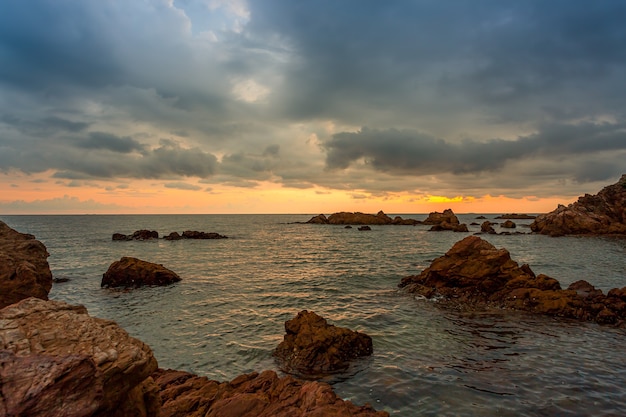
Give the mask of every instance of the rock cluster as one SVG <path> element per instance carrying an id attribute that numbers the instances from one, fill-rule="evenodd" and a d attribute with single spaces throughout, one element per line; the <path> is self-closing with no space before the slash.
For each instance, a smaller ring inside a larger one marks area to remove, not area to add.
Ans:
<path id="1" fill-rule="evenodd" d="M 327 217 L 323 214 L 315 216 L 306 222 L 312 224 L 352 225 L 413 225 L 420 224 L 419 220 L 409 219 L 404 219 L 399 216 L 392 218 L 386 215 L 383 211 L 379 211 L 376 215 L 357 212 L 340 212 L 332 214 Z"/>
<path id="2" fill-rule="evenodd" d="M 119 233 L 114 233 L 112 236 L 112 240 L 117 241 L 144 240 L 158 239 L 159 235 L 157 231 L 152 231 L 143 229 L 135 231 L 132 235 L 127 235 Z"/>
<path id="3" fill-rule="evenodd" d="M 431 212 L 427 218 L 427 219 L 423 221 L 423 224 L 428 225 L 432 225 L 430 231 L 445 231 L 464 232 L 468 232 L 467 224 L 461 224 L 456 216 L 451 209 L 445 209 L 442 213 L 436 212 Z"/>
<path id="4" fill-rule="evenodd" d="M 567 206 L 560 205 L 552 212 L 538 216 L 531 225 L 531 230 L 534 232 L 554 236 L 587 234 L 592 235 L 617 234 L 626 234 L 626 174 L 624 174 L 617 183 L 606 187 L 595 195 L 586 194 L 573 203 Z"/>
<path id="5" fill-rule="evenodd" d="M 595 321 L 601 324 L 621 324 L 626 316 L 626 287 L 612 290 L 606 295 L 585 281 L 580 281 L 563 290 L 557 280 L 542 274 L 536 276 L 528 265 L 519 266 L 511 257 L 507 249 L 497 249 L 490 243 L 476 236 L 469 236 L 455 244 L 445 255 L 434 260 L 431 265 L 418 275 L 403 278 L 399 286 L 409 292 L 429 298 L 442 297 L 442 304 L 460 308 L 492 307 L 501 308 L 509 308 L 577 319 Z"/>
<path id="6" fill-rule="evenodd" d="M 52 286 L 52 276 L 47 259 L 49 255 L 44 245 L 32 235 L 18 232 L 0 220 L 0 308 L 12 304 L 29 297 L 35 297 L 46 300 L 48 299 L 48 294 Z"/>
<path id="7" fill-rule="evenodd" d="M 58 302 L 29 298 L 0 310 L 0 400 L 0 415 L 13 416 L 112 416 L 116 417 L 135 416 L 139 417 L 156 416 L 154 412 L 160 405 L 158 389 L 150 375 L 157 369 L 157 363 L 150 348 L 140 341 L 131 337 L 114 322 L 90 317 L 84 307 Z"/>
<path id="8" fill-rule="evenodd" d="M 214 232 L 207 232 L 187 230 L 182 233 L 182 235 L 177 232 L 172 232 L 169 234 L 164 236 L 163 239 L 168 240 L 193 239 L 224 239 L 228 237 Z M 143 230 L 136 230 L 133 234 L 129 235 L 118 233 L 114 233 L 112 236 L 112 240 L 117 241 L 145 240 L 158 239 L 159 235 L 157 231 Z"/>
<path id="9" fill-rule="evenodd" d="M 285 329 L 286 333 L 283 340 L 274 351 L 274 356 L 278 359 L 281 369 L 286 372 L 301 376 L 314 377 L 326 375 L 346 370 L 354 359 L 370 355 L 374 351 L 371 337 L 365 334 L 329 324 L 325 319 L 313 312 L 303 310 L 294 318 L 285 322 Z"/>
<path id="10" fill-rule="evenodd" d="M 112 263 L 104 274 L 101 283 L 101 287 L 115 287 L 136 288 L 147 285 L 158 286 L 168 285 L 182 280 L 177 274 L 162 265 L 145 261 L 132 257 L 123 257 L 119 260 Z"/>
<path id="11" fill-rule="evenodd" d="M 280 377 L 273 371 L 267 371 L 242 375 L 229 382 L 219 382 L 184 372 L 171 370 L 159 370 L 153 376 L 160 389 L 162 401 L 161 417 L 202 417 L 206 416 L 273 417 L 336 416 L 344 416 L 367 417 L 371 416 L 386 417 L 389 413 L 377 411 L 368 405 L 358 407 L 349 401 L 344 401 L 335 394 L 330 385 L 320 382 L 297 380 L 290 376 Z"/>

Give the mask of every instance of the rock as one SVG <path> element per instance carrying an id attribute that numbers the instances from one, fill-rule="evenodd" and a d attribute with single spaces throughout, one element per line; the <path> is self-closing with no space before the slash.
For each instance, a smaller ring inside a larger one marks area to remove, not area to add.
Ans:
<path id="1" fill-rule="evenodd" d="M 606 187 L 595 195 L 586 194 L 573 203 L 567 206 L 560 205 L 552 212 L 538 216 L 530 226 L 533 232 L 554 236 L 571 235 L 578 235 L 582 234 L 589 235 L 626 234 L 626 174 L 624 174 L 617 183 Z"/>
<path id="2" fill-rule="evenodd" d="M 117 241 L 144 240 L 159 239 L 158 231 L 153 231 L 142 229 L 144 230 L 139 230 L 135 231 L 132 235 L 126 235 L 119 233 L 114 233 L 112 236 L 112 240 Z"/>
<path id="3" fill-rule="evenodd" d="M 481 224 L 481 232 L 484 233 L 492 234 L 496 234 L 496 232 L 492 225 L 493 224 L 489 221 L 486 221 Z"/>
<path id="4" fill-rule="evenodd" d="M 476 219 L 486 219 L 486 217 L 482 215 L 478 216 L 477 215 Z"/>
<path id="5" fill-rule="evenodd" d="M 370 226 L 364 225 L 366 226 L 362 226 L 358 227 L 358 230 L 361 231 L 370 231 L 372 230 Z"/>
<path id="6" fill-rule="evenodd" d="M 328 224 L 328 220 L 324 214 L 320 214 L 316 216 L 315 216 L 306 222 L 306 223 L 319 224 Z"/>
<path id="7" fill-rule="evenodd" d="M 456 243 L 445 255 L 434 260 L 429 267 L 416 276 L 409 276 L 402 279 L 399 286 L 409 293 L 414 293 L 428 298 L 443 297 L 441 304 L 457 308 L 509 308 L 583 320 L 592 320 L 602 324 L 611 324 L 622 323 L 626 315 L 626 301 L 621 298 L 622 290 L 612 289 L 607 296 L 586 281 L 577 281 L 564 291 L 556 279 L 541 274 L 536 276 L 528 265 L 519 266 L 511 257 L 507 249 L 497 249 L 490 243 L 475 236 L 470 236 Z"/>
<path id="8" fill-rule="evenodd" d="M 166 268 L 162 265 L 153 263 L 130 257 L 123 257 L 119 260 L 112 263 L 104 274 L 101 283 L 101 287 L 114 287 L 137 288 L 146 285 L 154 285 L 159 286 L 168 285 L 182 280 L 176 273 Z"/>
<path id="9" fill-rule="evenodd" d="M 115 416 L 156 417 L 160 402 L 154 381 L 149 376 L 159 367 L 150 348 L 138 340 L 131 337 L 114 322 L 90 317 L 83 306 L 74 306 L 61 302 L 29 298 L 0 310 L 0 389 L 0 415 L 13 416 Z"/>
<path id="10" fill-rule="evenodd" d="M 495 217 L 497 219 L 515 219 L 519 220 L 528 219 L 534 219 L 537 217 L 535 216 L 526 214 L 522 214 L 513 213 L 509 214 L 505 214 Z"/>
<path id="11" fill-rule="evenodd" d="M 500 225 L 503 228 L 516 228 L 516 224 L 511 220 L 507 220 Z"/>
<path id="12" fill-rule="evenodd" d="M 289 376 L 279 378 L 275 372 L 269 371 L 241 375 L 229 382 L 219 382 L 185 372 L 159 369 L 153 376 L 159 388 L 162 401 L 161 417 L 198 417 L 211 416 L 254 417 L 294 417 L 317 416 L 344 416 L 367 417 L 371 416 L 386 417 L 388 413 L 376 410 L 369 405 L 358 406 L 349 401 L 340 399 L 328 384 L 314 381 L 301 381 Z"/>
<path id="13" fill-rule="evenodd" d="M 348 369 L 350 362 L 357 358 L 371 355 L 373 351 L 372 339 L 368 335 L 328 324 L 326 320 L 313 312 L 303 310 L 294 318 L 285 323 L 286 333 L 283 340 L 274 351 L 274 355 L 279 361 L 281 369 L 285 372 L 301 376 L 314 376 L 327 375 Z"/>
<path id="14" fill-rule="evenodd" d="M 29 297 L 36 297 L 44 300 L 48 300 L 48 294 L 52 286 L 52 274 L 47 259 L 49 255 L 45 246 L 32 235 L 18 232 L 0 220 L 0 308 L 7 306 Z"/>
<path id="15" fill-rule="evenodd" d="M 443 213 L 435 212 L 431 212 L 427 218 L 427 219 L 423 221 L 423 224 L 428 225 L 439 225 L 445 222 L 452 225 L 459 224 L 459 221 L 457 217 L 451 209 L 445 209 Z"/>
<path id="16" fill-rule="evenodd" d="M 208 232 L 192 231 L 188 230 L 183 232 L 182 237 L 182 238 L 187 239 L 224 239 L 228 237 L 217 233 L 213 232 Z"/>
<path id="17" fill-rule="evenodd" d="M 164 239 L 167 240 L 179 240 L 183 238 L 178 232 L 172 232 L 168 235 L 164 236 Z"/>
<path id="18" fill-rule="evenodd" d="M 419 221 L 412 219 L 404 219 L 397 215 L 393 220 L 382 211 L 379 211 L 376 215 L 357 212 L 340 212 L 332 214 L 327 218 L 322 214 L 319 215 L 312 218 L 305 223 L 320 224 L 347 225 L 411 225 L 420 224 Z"/>

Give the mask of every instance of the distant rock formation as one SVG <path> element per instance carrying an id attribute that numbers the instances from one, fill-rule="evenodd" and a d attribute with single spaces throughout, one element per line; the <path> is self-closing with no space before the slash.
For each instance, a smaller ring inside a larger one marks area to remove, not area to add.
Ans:
<path id="1" fill-rule="evenodd" d="M 495 219 L 510 219 L 519 220 L 530 219 L 534 219 L 537 217 L 533 215 L 524 214 L 512 213 L 510 214 L 505 214 L 495 217 Z"/>
<path id="2" fill-rule="evenodd" d="M 48 300 L 48 294 L 52 286 L 52 274 L 47 259 L 49 255 L 45 246 L 32 235 L 18 232 L 0 220 L 0 308 L 7 306 L 29 297 L 36 297 L 44 300 Z"/>
<path id="3" fill-rule="evenodd" d="M 130 336 L 113 322 L 90 317 L 84 307 L 58 302 L 29 298 L 0 310 L 0 373 L 0 415 L 13 416 L 65 416 L 156 417 L 160 402 L 158 388 L 150 376 L 157 368 L 157 362 L 148 346 Z"/>
<path id="4" fill-rule="evenodd" d="M 313 312 L 303 310 L 294 318 L 285 322 L 285 329 L 286 333 L 283 340 L 274 351 L 274 356 L 278 358 L 281 369 L 286 372 L 301 376 L 317 377 L 334 373 L 348 369 L 350 362 L 357 358 L 371 355 L 373 351 L 373 346 L 371 337 L 365 334 L 328 324 L 326 320 Z"/>
<path id="5" fill-rule="evenodd" d="M 182 237 L 184 239 L 224 239 L 228 237 L 217 233 L 213 232 L 208 232 L 194 231 L 188 230 L 183 232 Z"/>
<path id="6" fill-rule="evenodd" d="M 159 369 L 153 376 L 159 388 L 162 401 L 161 417 L 227 416 L 248 417 L 266 416 L 279 417 L 306 416 L 344 416 L 367 417 L 389 417 L 388 413 L 376 410 L 369 405 L 358 406 L 349 401 L 340 399 L 328 384 L 320 382 L 298 380 L 290 376 L 278 377 L 274 370 L 241 375 L 229 382 L 219 382 L 185 372 Z"/>
<path id="7" fill-rule="evenodd" d="M 350 225 L 413 225 L 420 224 L 419 220 L 409 219 L 404 219 L 397 215 L 393 220 L 382 211 L 379 211 L 376 215 L 357 212 L 340 212 L 332 214 L 327 218 L 324 214 L 321 214 L 313 217 L 305 223 L 314 224 Z"/>
<path id="8" fill-rule="evenodd" d="M 431 212 L 427 218 L 427 219 L 423 221 L 423 224 L 428 225 L 433 225 L 428 231 L 445 231 L 464 232 L 468 232 L 468 228 L 466 224 L 461 224 L 456 216 L 451 209 L 446 209 L 443 213 L 435 212 Z"/>
<path id="9" fill-rule="evenodd" d="M 114 233 L 112 236 L 112 240 L 117 241 L 144 240 L 158 239 L 159 235 L 157 231 L 152 231 L 143 229 L 135 231 L 132 235 L 127 235 L 119 233 Z"/>
<path id="10" fill-rule="evenodd" d="M 404 277 L 399 286 L 409 292 L 429 298 L 442 297 L 442 304 L 462 308 L 490 307 L 499 308 L 510 308 L 557 316 L 593 321 L 602 324 L 622 324 L 626 316 L 626 288 L 611 290 L 606 296 L 586 281 L 580 281 L 571 285 L 567 290 L 562 290 L 558 281 L 542 274 L 536 276 L 527 264 L 520 266 L 510 258 L 509 252 L 505 249 L 497 249 L 490 243 L 476 236 L 469 236 L 455 244 L 445 255 L 434 260 L 420 275 Z"/>
<path id="11" fill-rule="evenodd" d="M 481 232 L 483 233 L 492 234 L 496 234 L 496 232 L 492 225 L 493 224 L 489 221 L 486 221 L 481 224 Z"/>
<path id="12" fill-rule="evenodd" d="M 604 188 L 596 195 L 586 194 L 573 203 L 567 206 L 560 205 L 552 212 L 538 216 L 531 225 L 531 231 L 552 236 L 575 235 L 585 234 L 590 235 L 621 234 L 626 234 L 626 174 L 624 174 L 617 183 Z"/>
<path id="13" fill-rule="evenodd" d="M 518 226 L 511 220 L 507 220 L 500 225 L 503 228 L 515 228 Z"/>
<path id="14" fill-rule="evenodd" d="M 161 286 L 171 284 L 182 280 L 176 273 L 166 268 L 162 265 L 153 263 L 130 257 L 123 257 L 119 260 L 112 263 L 104 274 L 101 283 L 101 287 L 115 287 L 136 288 L 147 285 Z"/>

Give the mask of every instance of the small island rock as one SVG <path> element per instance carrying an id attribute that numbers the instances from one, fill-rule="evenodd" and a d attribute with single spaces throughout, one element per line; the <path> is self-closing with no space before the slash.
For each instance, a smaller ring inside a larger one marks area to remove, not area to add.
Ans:
<path id="1" fill-rule="evenodd" d="M 176 273 L 166 268 L 162 265 L 153 263 L 130 257 L 123 257 L 119 260 L 112 263 L 104 274 L 101 284 L 102 287 L 114 287 L 137 288 L 146 285 L 155 285 L 159 286 L 168 285 L 182 280 Z"/>

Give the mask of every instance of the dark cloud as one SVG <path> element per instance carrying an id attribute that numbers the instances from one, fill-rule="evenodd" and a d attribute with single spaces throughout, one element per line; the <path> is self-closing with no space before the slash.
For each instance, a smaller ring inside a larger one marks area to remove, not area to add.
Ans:
<path id="1" fill-rule="evenodd" d="M 108 150 L 121 153 L 129 153 L 135 151 L 140 151 L 144 149 L 144 145 L 129 137 L 119 137 L 110 133 L 100 132 L 93 132 L 89 134 L 88 138 L 77 143 L 77 146 L 86 149 L 99 149 Z"/>

